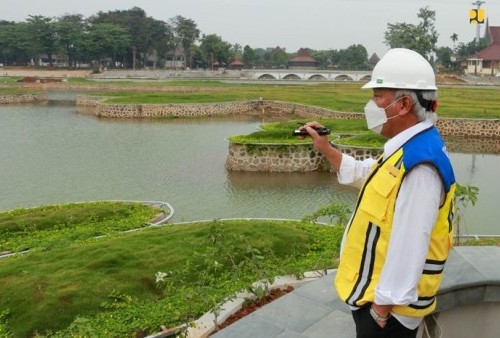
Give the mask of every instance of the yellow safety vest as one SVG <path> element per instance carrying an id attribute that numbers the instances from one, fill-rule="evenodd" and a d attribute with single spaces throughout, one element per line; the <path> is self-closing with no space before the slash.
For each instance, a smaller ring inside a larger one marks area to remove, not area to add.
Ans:
<path id="1" fill-rule="evenodd" d="M 349 305 L 360 307 L 367 303 L 373 302 L 375 297 L 374 292 L 384 265 L 392 228 L 396 199 L 404 177 L 414 166 L 425 163 L 434 165 L 442 180 L 445 193 L 444 201 L 440 207 L 436 223 L 431 234 L 429 248 L 424 268 L 417 287 L 418 300 L 414 303 L 403 306 L 397 305 L 392 308 L 393 313 L 414 317 L 422 317 L 434 311 L 436 304 L 435 298 L 441 281 L 444 265 L 452 246 L 453 232 L 452 228 L 453 208 L 453 199 L 455 188 L 455 178 L 443 142 L 436 129 L 433 127 L 411 138 L 405 145 L 384 161 L 375 163 L 360 192 L 356 209 L 347 230 L 344 246 L 335 280 L 335 286 L 339 297 Z"/>

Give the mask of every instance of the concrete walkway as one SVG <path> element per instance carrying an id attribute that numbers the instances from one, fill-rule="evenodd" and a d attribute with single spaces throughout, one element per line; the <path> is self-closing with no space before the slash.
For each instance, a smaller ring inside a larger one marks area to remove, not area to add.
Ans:
<path id="1" fill-rule="evenodd" d="M 348 307 L 337 298 L 333 284 L 335 272 L 331 274 L 312 281 L 256 311 L 212 336 L 216 338 L 272 338 L 277 337 L 300 338 L 320 338 L 324 337 L 347 338 L 355 338 L 354 324 Z M 491 318 L 500 318 L 500 261 L 500 247 L 458 247 L 452 251 L 446 266 L 443 280 L 438 297 L 438 312 L 450 310 L 454 308 L 480 304 L 496 304 Z M 464 324 L 472 330 L 480 330 L 482 338 L 497 337 L 499 331 L 494 326 L 499 324 L 491 321 L 487 323 L 478 323 L 479 327 L 473 327 L 469 324 Z M 443 333 L 441 337 L 470 337 L 467 332 L 457 336 Z M 442 323 L 440 330 L 446 327 L 446 323 Z M 491 331 L 484 330 L 486 324 Z M 432 320 L 437 321 L 435 317 L 439 317 L 438 313 Z"/>

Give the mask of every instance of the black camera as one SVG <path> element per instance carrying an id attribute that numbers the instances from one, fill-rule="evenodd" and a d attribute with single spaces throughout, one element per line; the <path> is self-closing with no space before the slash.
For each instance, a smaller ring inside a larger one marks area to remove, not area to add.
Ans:
<path id="1" fill-rule="evenodd" d="M 312 128 L 320 135 L 329 135 L 331 132 L 332 131 L 328 128 Z M 293 137 L 294 136 L 309 136 L 309 134 L 305 129 L 303 130 L 297 129 L 292 132 Z"/>

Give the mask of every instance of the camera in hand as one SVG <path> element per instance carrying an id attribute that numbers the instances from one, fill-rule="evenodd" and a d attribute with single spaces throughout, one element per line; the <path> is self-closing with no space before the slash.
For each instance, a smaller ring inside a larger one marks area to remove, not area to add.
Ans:
<path id="1" fill-rule="evenodd" d="M 331 132 L 332 131 L 328 128 L 312 128 L 320 135 L 329 135 Z M 293 137 L 294 136 L 309 136 L 309 134 L 305 129 L 303 130 L 297 129 L 292 132 Z"/>

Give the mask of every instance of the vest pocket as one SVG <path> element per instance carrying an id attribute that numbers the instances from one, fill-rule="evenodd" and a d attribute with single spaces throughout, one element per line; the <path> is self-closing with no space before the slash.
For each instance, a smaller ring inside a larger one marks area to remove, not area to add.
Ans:
<path id="1" fill-rule="evenodd" d="M 389 195 L 393 190 L 397 183 L 397 178 L 392 175 L 386 168 L 381 168 L 367 185 L 363 194 L 362 202 L 359 206 L 359 208 L 377 219 L 381 221 L 385 220 L 389 203 Z"/>

